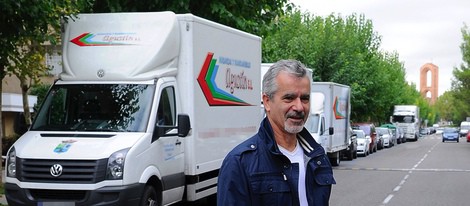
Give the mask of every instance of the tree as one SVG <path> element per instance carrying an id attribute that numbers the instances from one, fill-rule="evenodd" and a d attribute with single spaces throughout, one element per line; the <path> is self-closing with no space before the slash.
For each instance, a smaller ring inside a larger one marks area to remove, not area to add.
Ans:
<path id="1" fill-rule="evenodd" d="M 435 105 L 441 119 L 445 121 L 453 121 L 453 115 L 456 111 L 457 108 L 455 107 L 453 91 L 447 91 L 441 95 L 437 100 Z"/>
<path id="2" fill-rule="evenodd" d="M 143 0 L 111 0 L 101 1 L 95 0 L 90 6 L 83 10 L 83 12 L 91 12 L 95 13 L 110 12 L 139 12 L 162 11 L 172 11 L 176 13 L 191 13 L 197 16 L 205 18 L 219 23 L 255 34 L 262 35 L 268 24 L 279 16 L 282 16 L 286 10 L 289 11 L 294 6 L 286 0 L 260 0 L 256 1 L 248 0 L 211 0 L 203 1 L 179 0 L 165 1 Z"/>
<path id="3" fill-rule="evenodd" d="M 405 70 L 397 53 L 392 53 L 380 51 L 380 36 L 374 32 L 372 22 L 361 15 L 354 15 L 343 17 L 331 15 L 324 18 L 296 11 L 280 18 L 271 24 L 271 29 L 263 40 L 263 62 L 274 62 L 280 59 L 297 59 L 313 70 L 313 81 L 331 81 L 351 86 L 352 96 L 351 100 L 352 106 L 351 120 L 358 121 L 387 122 L 395 104 L 401 104 L 406 101 L 409 87 L 405 80 Z"/>
<path id="4" fill-rule="evenodd" d="M 470 105 L 467 103 L 470 102 L 470 67 L 469 69 L 470 61 L 470 31 L 466 24 L 461 30 L 463 41 L 460 47 L 462 53 L 462 57 L 463 63 L 461 63 L 460 67 L 455 67 L 453 71 L 454 78 L 452 81 L 452 89 L 454 98 L 454 106 L 458 108 L 455 113 L 454 119 L 456 123 L 463 121 L 466 117 L 470 116 Z"/>

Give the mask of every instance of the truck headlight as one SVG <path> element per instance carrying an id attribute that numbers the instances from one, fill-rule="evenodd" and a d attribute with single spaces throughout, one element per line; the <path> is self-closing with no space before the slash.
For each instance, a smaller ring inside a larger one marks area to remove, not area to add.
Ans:
<path id="1" fill-rule="evenodd" d="M 121 150 L 114 153 L 109 157 L 107 166 L 107 170 L 106 179 L 109 180 L 119 180 L 123 178 L 124 170 L 124 166 L 125 160 L 127 153 L 130 148 L 126 148 L 126 149 Z"/>
<path id="2" fill-rule="evenodd" d="M 16 177 L 16 152 L 14 147 L 12 147 L 9 152 L 8 151 L 6 162 L 7 160 L 7 167 L 6 165 L 7 175 L 9 177 Z"/>

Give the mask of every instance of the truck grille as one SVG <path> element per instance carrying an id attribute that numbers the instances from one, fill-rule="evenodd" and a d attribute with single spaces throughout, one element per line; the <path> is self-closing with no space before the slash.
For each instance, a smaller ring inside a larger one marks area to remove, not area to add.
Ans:
<path id="1" fill-rule="evenodd" d="M 96 183 L 105 180 L 106 172 L 107 159 L 93 160 L 62 160 L 40 159 L 22 159 L 18 158 L 16 162 L 20 163 L 17 166 L 17 177 L 20 181 L 29 182 L 54 183 L 80 183 L 85 184 Z M 56 164 L 61 165 L 63 169 L 61 175 L 55 178 L 51 173 L 51 167 Z"/>

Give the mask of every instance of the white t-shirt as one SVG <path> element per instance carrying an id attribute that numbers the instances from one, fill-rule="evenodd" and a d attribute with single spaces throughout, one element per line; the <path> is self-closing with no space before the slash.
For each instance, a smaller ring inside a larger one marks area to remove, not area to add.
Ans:
<path id="1" fill-rule="evenodd" d="M 303 206 L 308 206 L 308 204 L 306 196 L 305 177 L 306 169 L 304 160 L 304 156 L 302 147 L 300 146 L 298 141 L 297 140 L 297 144 L 294 150 L 291 152 L 282 147 L 278 145 L 281 152 L 282 153 L 292 162 L 290 163 L 298 163 L 299 167 L 299 176 L 298 189 L 300 205 Z"/>

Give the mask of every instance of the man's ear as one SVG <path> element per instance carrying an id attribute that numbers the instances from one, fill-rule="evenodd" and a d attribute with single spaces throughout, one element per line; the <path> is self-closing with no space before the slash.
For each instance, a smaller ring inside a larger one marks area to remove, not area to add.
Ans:
<path id="1" fill-rule="evenodd" d="M 262 97 L 264 108 L 266 111 L 267 112 L 271 111 L 270 110 L 270 101 L 269 97 L 265 94 L 263 94 Z"/>

